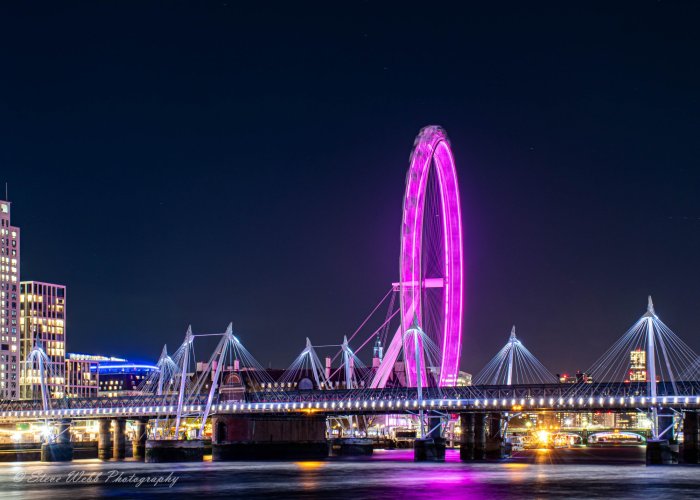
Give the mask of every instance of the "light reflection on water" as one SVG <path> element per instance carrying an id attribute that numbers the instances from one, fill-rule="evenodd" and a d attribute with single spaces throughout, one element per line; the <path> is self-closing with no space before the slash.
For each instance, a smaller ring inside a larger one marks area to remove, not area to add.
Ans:
<path id="1" fill-rule="evenodd" d="M 458 452 L 449 449 L 445 463 L 414 463 L 412 450 L 379 451 L 370 459 L 293 462 L 206 462 L 198 464 L 145 464 L 137 462 L 104 462 L 97 460 L 79 460 L 69 464 L 44 465 L 36 462 L 17 464 L 0 464 L 0 495 L 3 499 L 22 498 L 47 500 L 109 497 L 114 498 L 187 497 L 298 498 L 370 499 L 379 498 L 438 498 L 442 499 L 463 498 L 483 499 L 552 497 L 560 498 L 696 498 L 700 482 L 700 468 L 691 466 L 647 467 L 637 462 L 628 461 L 627 465 L 611 464 L 577 464 L 541 462 L 536 459 L 495 463 L 460 463 Z M 172 472 L 177 481 L 174 487 L 107 483 L 103 481 L 93 484 L 65 483 L 68 474 L 80 472 L 106 475 L 115 471 L 127 477 L 166 476 Z M 56 484 L 28 484 L 26 479 L 44 474 L 59 479 Z M 26 476 L 22 482 L 14 482 L 17 473 Z M 556 459 L 560 452 L 548 454 Z M 583 449 L 579 455 L 591 453 Z"/>

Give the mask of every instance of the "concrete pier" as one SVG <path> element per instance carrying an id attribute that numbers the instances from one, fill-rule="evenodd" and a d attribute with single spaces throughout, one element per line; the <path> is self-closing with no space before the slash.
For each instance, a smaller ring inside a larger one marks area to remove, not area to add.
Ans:
<path id="1" fill-rule="evenodd" d="M 203 440 L 147 440 L 145 444 L 145 463 L 188 462 L 202 462 L 205 446 Z"/>
<path id="2" fill-rule="evenodd" d="M 45 443 L 41 445 L 41 462 L 68 462 L 73 460 L 73 447 L 71 443 L 60 443 Z"/>
<path id="3" fill-rule="evenodd" d="M 500 413 L 490 413 L 486 415 L 487 421 L 487 431 L 484 454 L 484 458 L 488 460 L 499 460 L 504 458 L 504 441 L 501 435 L 501 417 Z"/>
<path id="4" fill-rule="evenodd" d="M 421 461 L 439 461 L 437 448 L 434 439 L 429 437 L 427 438 L 417 438 L 414 442 L 414 461 L 418 462 Z M 444 461 L 444 454 L 442 459 Z"/>
<path id="5" fill-rule="evenodd" d="M 71 461 L 73 458 L 73 446 L 70 437 L 70 429 L 71 421 L 67 419 L 62 419 L 58 424 L 58 433 L 56 442 L 52 443 L 44 443 L 41 447 L 41 462 L 62 462 Z"/>
<path id="6" fill-rule="evenodd" d="M 668 440 L 647 440 L 646 455 L 646 465 L 662 465 L 677 464 L 679 456 L 679 448 L 677 444 L 670 444 Z"/>
<path id="7" fill-rule="evenodd" d="M 460 459 L 463 461 L 482 460 L 501 460 L 505 455 L 505 445 L 503 437 L 501 434 L 501 414 L 495 412 L 491 413 L 462 413 L 460 416 L 461 435 L 460 452 Z"/>
<path id="8" fill-rule="evenodd" d="M 700 463 L 700 413 L 696 412 L 686 411 L 683 416 L 683 442 L 681 456 L 682 462 L 688 464 L 696 464 Z"/>
<path id="9" fill-rule="evenodd" d="M 145 450 L 147 438 L 147 425 L 148 421 L 143 419 L 136 420 L 136 430 L 134 438 L 132 441 L 132 455 L 134 459 L 143 460 L 145 459 Z"/>
<path id="10" fill-rule="evenodd" d="M 126 423 L 126 419 L 122 418 L 112 420 L 113 428 L 113 458 L 120 460 L 125 458 L 126 454 L 126 438 L 125 433 Z"/>
<path id="11" fill-rule="evenodd" d="M 271 459 L 318 460 L 327 458 L 329 454 L 329 445 L 325 435 L 326 427 L 326 416 L 272 416 L 261 417 L 229 416 L 217 416 L 212 419 L 213 438 L 212 443 L 212 457 L 213 461 Z"/>
<path id="12" fill-rule="evenodd" d="M 374 441 L 370 438 L 357 438 L 347 437 L 345 438 L 340 438 L 332 439 L 330 443 L 330 456 L 373 456 Z"/>
<path id="13" fill-rule="evenodd" d="M 486 414 L 480 413 L 474 413 L 474 445 L 473 460 L 485 460 L 487 418 Z"/>
<path id="14" fill-rule="evenodd" d="M 460 459 L 463 461 L 469 461 L 474 460 L 474 443 L 475 433 L 474 427 L 475 417 L 474 413 L 462 413 L 460 416 L 461 438 L 460 449 Z"/>
<path id="15" fill-rule="evenodd" d="M 111 432 L 111 420 L 107 419 L 99 419 L 98 422 L 99 427 L 98 440 L 98 458 L 104 460 L 111 459 L 113 455 L 113 450 Z"/>
<path id="16" fill-rule="evenodd" d="M 428 435 L 423 439 L 417 439 L 414 443 L 414 461 L 445 461 L 446 441 L 442 436 L 441 421 L 441 417 L 433 413 L 428 415 Z"/>

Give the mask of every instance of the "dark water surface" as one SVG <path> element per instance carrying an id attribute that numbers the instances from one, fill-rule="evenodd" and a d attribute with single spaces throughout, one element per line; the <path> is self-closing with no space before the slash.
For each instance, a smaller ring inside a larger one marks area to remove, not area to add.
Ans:
<path id="1" fill-rule="evenodd" d="M 700 498 L 700 466 L 681 465 L 649 467 L 643 466 L 644 448 L 611 450 L 589 448 L 572 450 L 541 450 L 518 453 L 513 459 L 498 463 L 461 463 L 457 452 L 449 449 L 446 463 L 413 463 L 410 450 L 378 451 L 373 458 L 364 460 L 330 460 L 322 462 L 243 462 L 184 464 L 146 464 L 138 462 L 103 462 L 96 460 L 79 460 L 63 465 L 47 465 L 36 462 L 0 464 L 0 499 L 24 498 L 28 499 L 141 498 L 332 498 L 336 499 L 485 498 L 492 500 L 503 498 L 607 498 L 611 499 Z"/>

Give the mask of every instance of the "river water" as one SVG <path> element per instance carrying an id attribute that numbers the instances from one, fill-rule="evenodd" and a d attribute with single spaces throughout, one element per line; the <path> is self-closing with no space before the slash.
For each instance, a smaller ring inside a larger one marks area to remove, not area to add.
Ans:
<path id="1" fill-rule="evenodd" d="M 604 498 L 609 499 L 700 498 L 700 466 L 681 465 L 646 467 L 642 462 L 644 454 L 642 448 L 609 453 L 604 450 L 544 450 L 518 453 L 512 460 L 496 463 L 460 463 L 458 451 L 448 450 L 446 463 L 413 463 L 410 450 L 378 451 L 370 460 L 332 459 L 321 462 L 206 462 L 197 464 L 146 464 L 139 462 L 104 462 L 96 460 L 78 460 L 68 464 L 43 464 L 36 462 L 0 464 L 0 499 L 20 498 L 48 500 L 61 499 L 81 500 L 87 498 L 266 498 L 401 499 L 426 498 L 442 499 L 465 498 L 497 500 L 503 498 L 529 499 L 534 498 Z"/>

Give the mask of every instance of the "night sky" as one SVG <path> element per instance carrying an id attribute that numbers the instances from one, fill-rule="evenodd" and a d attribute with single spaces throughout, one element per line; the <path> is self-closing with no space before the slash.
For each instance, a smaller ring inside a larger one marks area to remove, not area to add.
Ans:
<path id="1" fill-rule="evenodd" d="M 303 2 L 228 2 L 5 2 L 0 9 L 0 181 L 8 181 L 14 222 L 22 228 L 22 277 L 68 285 L 68 351 L 120 355 L 136 360 L 153 360 L 164 343 L 175 349 L 190 322 L 200 332 L 222 331 L 230 320 L 244 343 L 262 363 L 285 368 L 302 348 L 306 335 L 316 344 L 338 343 L 355 329 L 397 277 L 402 196 L 409 153 L 419 128 L 438 123 L 448 131 L 457 162 L 463 205 L 467 287 L 462 368 L 476 373 L 506 341 L 513 322 L 524 344 L 555 373 L 587 368 L 645 311 L 647 294 L 653 295 L 659 317 L 696 350 L 700 352 L 700 164 L 700 5 L 696 2 L 536 2 L 424 3 L 329 2 L 312 6 Z"/>

